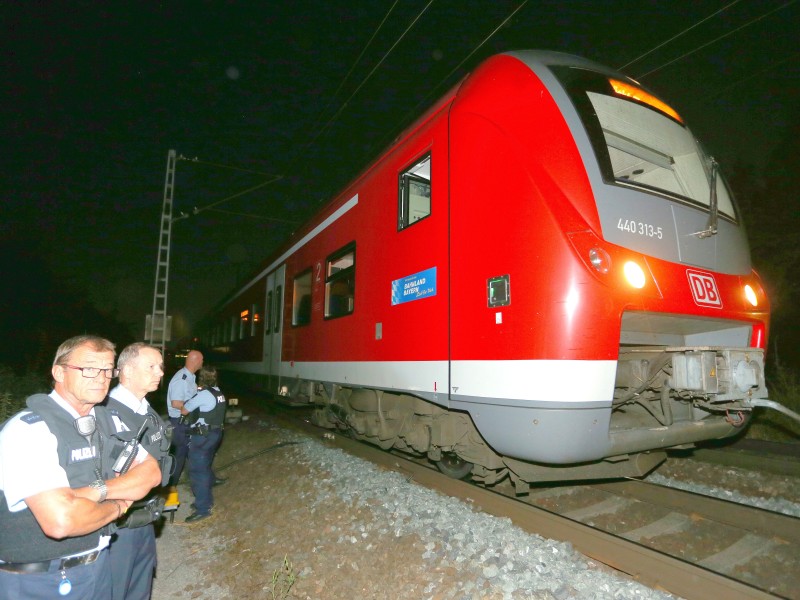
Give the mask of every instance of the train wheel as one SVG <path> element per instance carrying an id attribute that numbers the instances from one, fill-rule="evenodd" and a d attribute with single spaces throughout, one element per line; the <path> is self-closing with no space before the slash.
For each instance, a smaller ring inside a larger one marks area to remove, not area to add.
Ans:
<path id="1" fill-rule="evenodd" d="M 472 470 L 473 464 L 462 459 L 454 454 L 444 454 L 441 460 L 437 461 L 436 464 L 439 470 L 444 474 L 452 478 L 461 480 L 467 478 L 470 474 Z"/>

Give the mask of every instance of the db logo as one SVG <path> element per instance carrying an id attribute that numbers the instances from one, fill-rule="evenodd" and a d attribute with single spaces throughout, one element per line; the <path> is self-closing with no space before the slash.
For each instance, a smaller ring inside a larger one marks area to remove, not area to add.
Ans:
<path id="1" fill-rule="evenodd" d="M 686 273 L 688 277 L 691 290 L 695 301 L 697 305 L 716 308 L 722 308 L 722 301 L 714 278 L 709 274 L 698 271 L 687 269 Z"/>

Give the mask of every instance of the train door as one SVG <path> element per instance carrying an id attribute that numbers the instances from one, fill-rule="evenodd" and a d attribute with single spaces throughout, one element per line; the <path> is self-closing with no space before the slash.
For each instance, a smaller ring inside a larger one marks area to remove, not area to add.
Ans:
<path id="1" fill-rule="evenodd" d="M 284 264 L 275 271 L 267 275 L 265 304 L 267 308 L 266 312 L 264 350 L 263 362 L 268 391 L 277 394 L 280 390 L 280 372 L 283 319 L 283 304 L 285 269 Z"/>

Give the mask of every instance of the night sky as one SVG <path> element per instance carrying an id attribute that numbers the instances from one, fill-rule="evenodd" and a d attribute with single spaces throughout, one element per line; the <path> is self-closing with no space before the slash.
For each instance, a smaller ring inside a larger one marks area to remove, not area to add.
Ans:
<path id="1" fill-rule="evenodd" d="M 193 215 L 174 223 L 169 308 L 179 335 L 220 300 L 321 203 L 352 179 L 397 133 L 483 59 L 503 50 L 534 48 L 565 51 L 620 68 L 660 94 L 679 111 L 725 169 L 737 164 L 748 164 L 757 172 L 767 171 L 774 151 L 800 117 L 799 57 L 800 5 L 797 0 L 657 2 L 653 1 L 554 2 L 422 0 L 351 2 L 318 1 L 266 2 L 57 3 L 1 3 L 3 84 L 2 99 L 3 167 L 0 182 L 0 237 L 14 238 L 45 256 L 53 271 L 92 303 L 129 325 L 135 337 L 143 336 L 144 316 L 151 311 L 167 152 L 172 149 L 191 160 L 178 160 L 174 210 Z M 25 302 L 25 290 L 13 290 L 14 301 Z M 274 179 L 278 180 L 232 199 L 225 199 Z"/>

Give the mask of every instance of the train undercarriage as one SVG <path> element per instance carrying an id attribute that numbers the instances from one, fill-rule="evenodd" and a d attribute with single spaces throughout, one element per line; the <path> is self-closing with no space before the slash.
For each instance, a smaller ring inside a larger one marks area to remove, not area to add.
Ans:
<path id="1" fill-rule="evenodd" d="M 316 405 L 312 420 L 318 426 L 345 431 L 354 438 L 366 441 L 387 450 L 397 450 L 419 457 L 427 457 L 444 473 L 455 478 L 466 478 L 490 486 L 509 477 L 520 495 L 526 493 L 532 483 L 644 476 L 666 458 L 666 448 L 691 448 L 695 442 L 734 435 L 748 423 L 753 406 L 748 399 L 766 397 L 763 370 L 763 356 L 760 350 L 733 350 L 724 348 L 646 347 L 620 348 L 609 429 L 609 453 L 599 460 L 577 464 L 542 464 L 497 454 L 481 436 L 468 413 L 450 410 L 416 396 L 377 389 L 344 387 L 336 384 L 304 382 L 295 389 L 295 394 Z"/>

